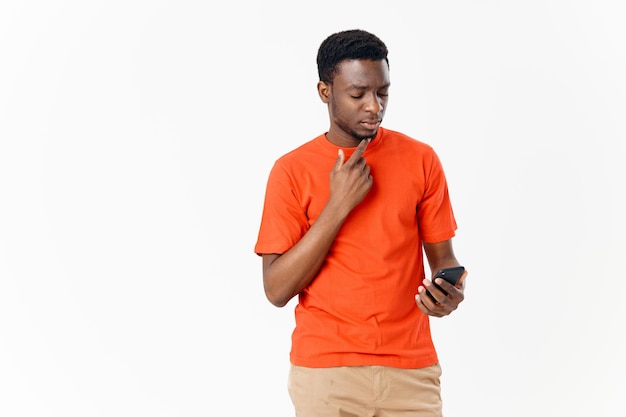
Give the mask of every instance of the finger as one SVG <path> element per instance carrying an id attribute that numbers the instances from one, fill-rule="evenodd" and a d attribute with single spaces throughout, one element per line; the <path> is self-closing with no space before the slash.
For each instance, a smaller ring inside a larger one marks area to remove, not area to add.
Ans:
<path id="1" fill-rule="evenodd" d="M 429 278 L 423 280 L 423 285 L 425 288 L 425 296 L 429 298 L 433 305 L 440 305 L 443 301 L 445 299 L 445 295 L 438 286 L 434 284 Z"/>
<path id="2" fill-rule="evenodd" d="M 431 316 L 440 317 L 440 313 L 437 310 L 437 306 L 432 300 L 426 291 L 427 291 L 424 287 L 420 286 L 418 289 L 418 294 L 415 295 L 415 300 L 418 307 L 424 314 Z"/>
<path id="3" fill-rule="evenodd" d="M 337 170 L 341 168 L 344 162 L 344 153 L 342 149 L 339 149 L 338 152 L 338 156 L 335 163 L 334 169 Z"/>
<path id="4" fill-rule="evenodd" d="M 428 308 L 424 305 L 425 290 L 421 285 L 418 289 L 418 292 L 415 296 L 415 301 L 420 310 L 426 314 L 429 314 Z"/>
<path id="5" fill-rule="evenodd" d="M 438 301 L 443 304 L 447 301 L 451 300 L 456 303 L 460 303 L 464 298 L 464 282 L 459 283 L 461 284 L 454 285 L 440 278 L 436 278 L 434 282 L 440 287 L 443 292 L 444 298 Z"/>
<path id="6" fill-rule="evenodd" d="M 373 180 L 373 178 L 371 174 L 370 175 L 371 169 L 369 165 L 366 165 L 364 170 L 364 174 L 366 178 L 367 178 L 369 182 L 372 182 Z"/>
<path id="7" fill-rule="evenodd" d="M 350 161 L 355 161 L 360 159 L 365 151 L 370 141 L 370 139 L 363 139 L 357 146 L 356 150 L 354 152 L 351 156 L 349 160 Z"/>
<path id="8" fill-rule="evenodd" d="M 445 280 L 441 278 L 436 278 L 434 282 L 436 284 L 447 293 L 449 293 L 453 290 L 454 286 Z"/>
<path id="9" fill-rule="evenodd" d="M 422 302 L 421 297 L 419 294 L 415 296 L 415 301 L 417 306 L 424 314 L 429 315 L 429 311 L 428 310 Z"/>
<path id="10" fill-rule="evenodd" d="M 466 277 L 469 271 L 465 270 L 462 275 L 458 281 L 456 286 L 459 288 L 463 288 L 464 286 L 464 282 Z"/>
<path id="11" fill-rule="evenodd" d="M 428 309 L 431 309 L 435 304 L 436 306 L 436 301 L 432 298 L 432 294 L 430 292 L 426 287 L 422 286 L 421 285 L 418 289 L 418 294 L 420 302 Z"/>

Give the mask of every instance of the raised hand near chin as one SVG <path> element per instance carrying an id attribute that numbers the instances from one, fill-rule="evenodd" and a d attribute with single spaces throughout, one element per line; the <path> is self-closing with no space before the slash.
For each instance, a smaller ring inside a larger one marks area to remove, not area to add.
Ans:
<path id="1" fill-rule="evenodd" d="M 348 160 L 344 162 L 345 156 L 342 148 L 338 152 L 338 156 L 334 166 L 330 174 L 330 202 L 337 204 L 348 213 L 362 201 L 371 188 L 373 181 L 370 170 L 363 155 L 371 139 L 363 139 L 358 145 L 353 153 Z"/>

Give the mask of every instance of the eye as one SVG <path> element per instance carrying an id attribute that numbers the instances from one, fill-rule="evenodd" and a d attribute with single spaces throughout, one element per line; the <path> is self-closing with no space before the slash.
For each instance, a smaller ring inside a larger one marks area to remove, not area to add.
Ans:
<path id="1" fill-rule="evenodd" d="M 363 97 L 362 95 L 349 95 L 354 99 L 359 99 Z"/>

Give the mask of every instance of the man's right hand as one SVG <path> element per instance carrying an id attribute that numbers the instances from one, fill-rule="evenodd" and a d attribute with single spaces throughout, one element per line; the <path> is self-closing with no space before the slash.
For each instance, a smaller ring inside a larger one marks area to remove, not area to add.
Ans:
<path id="1" fill-rule="evenodd" d="M 367 164 L 363 155 L 371 139 L 363 139 L 348 160 L 344 162 L 345 156 L 342 149 L 339 150 L 337 159 L 333 168 L 330 174 L 330 198 L 329 202 L 335 203 L 344 210 L 346 215 L 363 200 L 371 188 L 374 180 L 370 174 L 370 168 Z"/>

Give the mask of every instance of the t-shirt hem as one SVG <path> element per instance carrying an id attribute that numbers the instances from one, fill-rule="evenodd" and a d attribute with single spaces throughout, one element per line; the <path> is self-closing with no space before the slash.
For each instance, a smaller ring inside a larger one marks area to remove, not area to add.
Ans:
<path id="1" fill-rule="evenodd" d="M 349 358 L 347 359 L 337 358 L 322 360 L 308 360 L 291 356 L 290 360 L 293 365 L 311 368 L 325 368 L 349 366 L 384 366 L 405 369 L 416 369 L 428 367 L 440 363 L 436 354 L 417 359 L 370 358 Z"/>
<path id="2" fill-rule="evenodd" d="M 456 236 L 456 231 L 454 230 L 449 230 L 449 231 L 433 234 L 424 235 L 422 236 L 422 240 L 427 243 L 437 243 L 445 241 L 451 239 Z"/>

